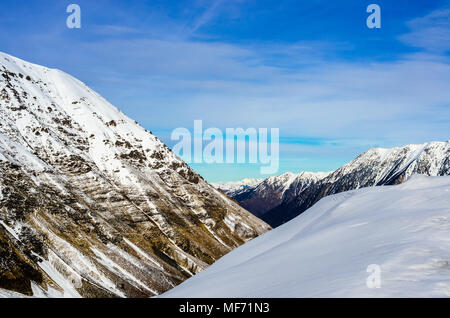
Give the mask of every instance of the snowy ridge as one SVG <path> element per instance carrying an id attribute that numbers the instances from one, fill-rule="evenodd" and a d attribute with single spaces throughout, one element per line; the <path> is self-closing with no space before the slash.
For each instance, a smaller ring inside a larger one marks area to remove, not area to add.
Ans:
<path id="1" fill-rule="evenodd" d="M 235 250 L 204 271 L 161 296 L 164 297 L 387 297 L 450 297 L 450 243 L 448 236 L 450 229 L 450 177 L 429 177 L 416 175 L 401 185 L 361 189 L 328 196 L 296 218 Z M 370 274 L 366 270 L 372 263 L 381 267 L 380 288 L 368 288 L 366 281 Z M 207 286 L 215 286 L 214 290 Z"/>
<path id="2" fill-rule="evenodd" d="M 282 202 L 259 217 L 274 227 L 278 226 L 294 218 L 312 206 L 325 196 L 359 188 L 397 184 L 404 182 L 413 174 L 421 174 L 431 176 L 441 176 L 450 175 L 450 142 L 431 142 L 422 144 L 391 148 L 375 148 L 369 150 L 342 167 L 320 179 L 312 182 L 305 187 L 292 187 L 286 191 Z M 239 198 L 233 198 L 240 202 Z M 249 208 L 248 210 L 254 212 Z"/>
<path id="3" fill-rule="evenodd" d="M 201 270 L 234 248 L 268 230 L 268 226 L 209 185 L 158 139 L 80 81 L 61 71 L 40 66 L 0 53 L 0 210 L 0 244 L 8 252 L 3 256 L 2 271 L 8 278 L 0 276 L 0 289 L 7 289 L 27 295 L 80 295 L 84 297 L 127 296 L 144 297 L 161 293 Z"/>

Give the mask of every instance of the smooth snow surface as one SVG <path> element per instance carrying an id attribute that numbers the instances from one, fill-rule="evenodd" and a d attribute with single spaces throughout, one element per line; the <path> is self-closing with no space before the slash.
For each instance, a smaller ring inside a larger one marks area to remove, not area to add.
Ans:
<path id="1" fill-rule="evenodd" d="M 163 297 L 446 297 L 450 296 L 450 177 L 430 177 L 415 175 L 402 185 L 359 189 L 326 197 L 292 221 L 245 244 L 224 257 L 204 271 L 163 295 Z M 381 269 L 381 288 L 368 288 L 366 282 L 371 273 L 366 271 L 370 264 L 378 264 Z"/>

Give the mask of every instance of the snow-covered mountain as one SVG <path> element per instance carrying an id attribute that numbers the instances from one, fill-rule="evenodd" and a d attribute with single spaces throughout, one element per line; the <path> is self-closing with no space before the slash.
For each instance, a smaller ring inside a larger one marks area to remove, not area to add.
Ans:
<path id="1" fill-rule="evenodd" d="M 315 173 L 307 172 L 302 172 L 298 174 L 288 172 L 278 176 L 269 177 L 257 184 L 232 193 L 227 193 L 243 207 L 257 216 L 263 218 L 263 216 L 266 212 L 279 205 L 286 197 L 300 193 L 302 191 L 313 183 L 323 178 L 329 174 L 327 173 L 319 172 Z"/>
<path id="2" fill-rule="evenodd" d="M 401 183 L 414 173 L 432 176 L 450 175 L 450 141 L 445 142 L 433 142 L 417 145 L 410 145 L 388 149 L 384 148 L 375 148 L 369 150 L 352 161 L 334 172 L 322 173 L 303 172 L 297 175 L 289 172 L 279 176 L 268 178 L 258 184 L 235 191 L 225 191 L 231 198 L 237 201 L 240 205 L 272 226 L 276 227 L 296 217 L 322 198 L 328 195 L 364 187 L 386 185 Z"/>
<path id="3" fill-rule="evenodd" d="M 256 186 L 264 180 L 263 178 L 254 179 L 250 178 L 245 178 L 245 179 L 238 181 L 225 182 L 221 182 L 211 183 L 214 187 L 222 191 L 226 194 L 230 196 L 234 196 L 237 193 L 247 188 Z"/>
<path id="4" fill-rule="evenodd" d="M 293 195 L 287 195 L 281 204 L 264 214 L 263 219 L 274 227 L 278 226 L 294 218 L 324 197 L 328 195 L 364 187 L 398 184 L 404 182 L 414 173 L 432 176 L 439 176 L 450 175 L 450 141 L 445 142 L 431 142 L 423 144 L 392 148 L 388 149 L 382 148 L 371 149 L 324 178 L 313 183 L 302 191 L 299 191 Z"/>
<path id="5" fill-rule="evenodd" d="M 14 291 L 28 295 L 101 297 L 112 296 L 153 296 L 165 291 L 206 267 L 236 247 L 268 230 L 269 226 L 246 211 L 207 183 L 152 134 L 141 127 L 80 81 L 60 71 L 32 64 L 0 52 L 0 289 Z"/>
<path id="6" fill-rule="evenodd" d="M 287 223 L 234 250 L 207 269 L 161 296 L 166 297 L 388 297 L 450 297 L 450 177 L 429 177 L 416 175 L 402 185 L 367 188 L 346 192 L 324 198 L 301 215 Z"/>

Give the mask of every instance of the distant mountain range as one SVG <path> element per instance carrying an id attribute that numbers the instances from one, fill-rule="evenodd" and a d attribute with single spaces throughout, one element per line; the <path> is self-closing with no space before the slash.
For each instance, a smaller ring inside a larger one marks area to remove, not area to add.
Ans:
<path id="1" fill-rule="evenodd" d="M 263 217 L 266 212 L 279 205 L 287 198 L 301 192 L 313 183 L 328 175 L 328 173 L 319 172 L 317 173 L 303 172 L 299 174 L 295 174 L 291 172 L 288 172 L 279 176 L 275 176 L 264 179 L 245 179 L 240 182 L 241 186 L 237 189 L 231 187 L 234 183 L 217 184 L 213 184 L 235 200 L 243 207 L 259 217 Z"/>
<path id="2" fill-rule="evenodd" d="M 162 297 L 218 297 L 245 298 L 342 297 L 450 297 L 450 200 L 450 176 L 434 177 L 414 175 L 411 179 L 400 185 L 367 188 L 344 192 L 326 197 L 298 217 L 236 249 L 202 272 L 162 295 Z"/>
<path id="3" fill-rule="evenodd" d="M 223 182 L 211 183 L 211 185 L 219 189 L 224 192 L 228 195 L 233 196 L 234 194 L 239 192 L 249 187 L 253 187 L 264 181 L 264 178 L 255 179 L 247 178 L 240 181 L 230 182 Z"/>
<path id="4" fill-rule="evenodd" d="M 332 173 L 311 173 L 303 172 L 297 175 L 289 173 L 276 177 L 270 177 L 258 184 L 246 187 L 239 191 L 231 192 L 224 191 L 245 208 L 272 226 L 276 227 L 294 218 L 312 206 L 322 198 L 328 195 L 365 187 L 399 184 L 405 181 L 414 173 L 432 176 L 442 176 L 450 174 L 450 141 L 445 142 L 433 142 L 417 145 L 410 145 L 388 149 L 380 148 L 371 149 Z"/>
<path id="5" fill-rule="evenodd" d="M 151 133 L 140 126 L 80 81 L 60 71 L 32 64 L 0 52 L 0 295 L 15 293 L 22 295 L 70 297 L 145 297 L 160 294 L 200 271 L 238 246 L 267 231 L 270 227 L 211 186 Z"/>

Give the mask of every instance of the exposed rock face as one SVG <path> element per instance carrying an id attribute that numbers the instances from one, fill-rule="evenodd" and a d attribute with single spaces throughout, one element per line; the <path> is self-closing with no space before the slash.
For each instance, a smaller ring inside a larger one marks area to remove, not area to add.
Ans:
<path id="1" fill-rule="evenodd" d="M 313 205 L 323 197 L 345 191 L 366 187 L 398 184 L 404 182 L 413 174 L 421 174 L 431 176 L 439 176 L 450 175 L 450 141 L 445 142 L 434 142 L 418 145 L 410 145 L 388 149 L 377 148 L 371 149 L 326 177 L 313 183 L 295 195 L 286 195 L 282 203 L 265 214 L 263 219 L 272 226 L 276 227 L 296 217 Z"/>
<path id="2" fill-rule="evenodd" d="M 268 230 L 269 226 L 246 211 L 207 183 L 152 134 L 144 129 L 78 80 L 60 71 L 31 64 L 0 52 L 0 284 L 0 288 L 28 295 L 102 297 L 153 296 L 169 289 L 203 269 L 234 248 Z"/>

